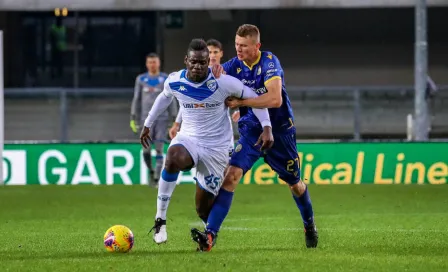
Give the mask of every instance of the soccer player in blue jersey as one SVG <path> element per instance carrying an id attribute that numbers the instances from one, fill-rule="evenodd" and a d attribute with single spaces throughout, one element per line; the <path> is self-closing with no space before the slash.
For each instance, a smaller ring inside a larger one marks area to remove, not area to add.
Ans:
<path id="1" fill-rule="evenodd" d="M 318 235 L 314 220 L 314 215 L 310 196 L 306 185 L 301 179 L 298 153 L 296 145 L 296 130 L 294 124 L 294 117 L 289 99 L 286 90 L 283 70 L 277 57 L 270 52 L 260 50 L 260 33 L 257 26 L 246 24 L 239 27 L 236 33 L 235 44 L 237 56 L 225 63 L 222 67 L 226 74 L 239 78 L 247 86 L 256 91 L 258 97 L 245 100 L 233 98 L 227 100 L 227 105 L 232 108 L 240 107 L 240 116 L 239 125 L 240 138 L 233 154 L 221 188 L 208 217 L 207 226 L 203 233 L 194 227 L 191 231 L 192 239 L 198 243 L 198 249 L 202 251 L 210 251 L 215 243 L 218 232 L 230 208 L 235 188 L 243 176 L 259 158 L 263 157 L 266 163 L 288 184 L 295 202 L 301 214 L 305 231 L 305 241 L 308 248 L 317 247 Z M 268 108 L 274 137 L 274 146 L 266 152 L 260 151 L 260 146 L 254 146 L 262 130 L 260 124 L 255 117 L 251 108 Z M 221 73 L 223 69 L 214 69 L 217 74 Z"/>

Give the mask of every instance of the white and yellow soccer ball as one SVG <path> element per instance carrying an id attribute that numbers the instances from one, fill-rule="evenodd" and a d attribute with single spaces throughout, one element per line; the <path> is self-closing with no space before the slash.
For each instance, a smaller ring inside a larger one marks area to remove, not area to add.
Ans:
<path id="1" fill-rule="evenodd" d="M 123 225 L 114 225 L 107 230 L 104 236 L 104 246 L 108 252 L 119 252 L 124 253 L 129 252 L 133 248 L 134 242 L 134 236 L 131 230 L 127 227 Z"/>

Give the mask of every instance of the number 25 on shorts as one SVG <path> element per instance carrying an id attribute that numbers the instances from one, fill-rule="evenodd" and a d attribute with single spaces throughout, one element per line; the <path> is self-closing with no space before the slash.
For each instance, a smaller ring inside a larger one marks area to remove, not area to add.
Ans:
<path id="1" fill-rule="evenodd" d="M 205 180 L 206 185 L 212 189 L 213 190 L 215 190 L 219 185 L 221 181 L 222 180 L 218 177 L 215 177 L 212 173 L 211 175 L 204 178 Z"/>

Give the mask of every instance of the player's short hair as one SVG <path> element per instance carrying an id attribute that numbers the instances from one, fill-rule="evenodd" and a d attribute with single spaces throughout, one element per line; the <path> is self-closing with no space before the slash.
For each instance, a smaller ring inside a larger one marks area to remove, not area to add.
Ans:
<path id="1" fill-rule="evenodd" d="M 151 58 L 160 58 L 158 54 L 153 52 L 151 53 L 149 53 L 146 57 L 146 59 Z"/>
<path id="2" fill-rule="evenodd" d="M 260 42 L 260 32 L 257 26 L 250 24 L 242 24 L 237 30 L 236 34 L 241 37 L 245 37 L 249 36 L 253 38 L 258 42 Z"/>
<path id="3" fill-rule="evenodd" d="M 221 41 L 220 43 L 218 40 L 214 39 L 209 39 L 207 42 L 207 46 L 213 46 L 217 48 L 221 51 L 223 50 L 222 47 Z"/>
<path id="4" fill-rule="evenodd" d="M 190 43 L 187 51 L 187 55 L 190 51 L 200 51 L 207 50 L 208 52 L 207 43 L 202 39 L 196 38 L 198 39 L 193 39 Z"/>

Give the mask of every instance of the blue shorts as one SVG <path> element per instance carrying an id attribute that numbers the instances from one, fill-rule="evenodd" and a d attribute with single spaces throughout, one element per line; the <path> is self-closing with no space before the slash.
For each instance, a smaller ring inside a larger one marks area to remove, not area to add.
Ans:
<path id="1" fill-rule="evenodd" d="M 295 130 L 285 134 L 274 134 L 274 144 L 272 148 L 265 152 L 260 152 L 261 145 L 254 146 L 258 139 L 259 135 L 242 134 L 239 140 L 230 160 L 230 165 L 241 168 L 244 174 L 251 169 L 255 162 L 261 157 L 263 157 L 265 162 L 280 176 L 278 177 L 290 185 L 294 185 L 300 181 L 300 170 L 299 159 L 296 142 Z"/>

